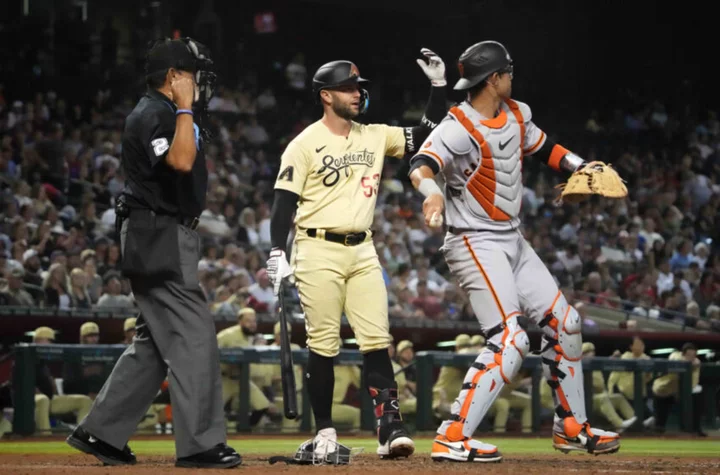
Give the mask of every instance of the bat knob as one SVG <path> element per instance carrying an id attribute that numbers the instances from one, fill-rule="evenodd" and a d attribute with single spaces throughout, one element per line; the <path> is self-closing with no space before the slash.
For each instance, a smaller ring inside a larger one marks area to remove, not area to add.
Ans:
<path id="1" fill-rule="evenodd" d="M 293 420 L 297 418 L 298 416 L 298 415 L 296 411 L 288 410 L 289 411 L 285 411 L 285 417 L 288 419 Z"/>

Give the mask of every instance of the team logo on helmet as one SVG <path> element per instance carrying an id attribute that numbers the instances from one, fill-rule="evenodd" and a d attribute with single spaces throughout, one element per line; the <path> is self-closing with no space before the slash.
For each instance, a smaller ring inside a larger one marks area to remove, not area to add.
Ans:
<path id="1" fill-rule="evenodd" d="M 356 65 L 351 63 L 350 70 L 350 77 L 357 76 L 355 77 L 360 77 L 360 74 L 358 69 Z"/>

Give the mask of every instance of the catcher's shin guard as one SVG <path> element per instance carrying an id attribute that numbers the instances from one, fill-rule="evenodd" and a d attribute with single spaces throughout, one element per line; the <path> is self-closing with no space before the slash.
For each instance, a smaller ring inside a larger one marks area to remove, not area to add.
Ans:
<path id="1" fill-rule="evenodd" d="M 529 340 L 524 328 L 527 321 L 525 317 L 515 314 L 506 319 L 504 323 L 490 329 L 485 333 L 488 339 L 487 346 L 480 354 L 467 373 L 461 390 L 451 409 L 452 415 L 450 420 L 444 421 L 437 432 L 453 442 L 471 438 L 473 434 L 506 383 L 510 383 L 518 372 L 529 349 Z"/>
<path id="2" fill-rule="evenodd" d="M 581 317 L 575 309 L 569 305 L 563 294 L 559 291 L 553 303 L 539 324 L 544 331 L 542 357 L 544 374 L 553 391 L 553 396 L 556 407 L 555 430 L 561 430 L 573 437 L 577 435 L 587 421 L 585 406 L 582 356 Z"/>

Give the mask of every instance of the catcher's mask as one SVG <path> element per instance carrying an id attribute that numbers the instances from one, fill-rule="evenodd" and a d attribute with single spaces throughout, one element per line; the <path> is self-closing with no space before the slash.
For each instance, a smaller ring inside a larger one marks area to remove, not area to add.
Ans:
<path id="1" fill-rule="evenodd" d="M 171 68 L 192 73 L 199 90 L 199 96 L 196 101 L 201 108 L 208 104 L 214 93 L 216 76 L 213 70 L 213 62 L 211 58 L 209 49 L 204 45 L 188 37 L 174 40 L 166 38 L 155 41 L 148 52 L 146 60 L 145 71 L 146 75 Z"/>
<path id="2" fill-rule="evenodd" d="M 336 442 L 336 450 L 322 456 L 314 453 L 315 443 L 312 438 L 302 443 L 293 457 L 278 456 L 270 457 L 268 461 L 271 465 L 282 461 L 287 464 L 306 465 L 348 465 L 353 457 L 363 451 L 363 448 L 351 448 Z"/>
<path id="3" fill-rule="evenodd" d="M 360 101 L 359 114 L 364 114 L 368 109 L 370 100 L 368 91 L 360 86 L 370 81 L 361 77 L 357 67 L 353 62 L 342 60 L 327 63 L 321 66 L 316 72 L 313 78 L 313 94 L 315 95 L 316 101 L 320 102 L 319 95 L 320 91 L 324 89 L 330 89 L 340 86 L 358 84 L 360 87 Z"/>

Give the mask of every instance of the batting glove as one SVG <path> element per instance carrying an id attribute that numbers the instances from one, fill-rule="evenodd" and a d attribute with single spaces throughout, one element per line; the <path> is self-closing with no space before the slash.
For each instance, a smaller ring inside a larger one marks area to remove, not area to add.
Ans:
<path id="1" fill-rule="evenodd" d="M 290 265 L 287 260 L 285 252 L 280 249 L 273 249 L 270 253 L 267 262 L 267 274 L 274 287 L 274 294 L 277 296 L 279 292 L 281 282 L 283 278 L 291 276 L 292 272 Z"/>
<path id="2" fill-rule="evenodd" d="M 432 85 L 438 87 L 442 87 L 447 84 L 445 76 L 445 65 L 442 59 L 432 51 L 426 48 L 422 48 L 421 52 L 427 60 L 427 64 L 424 59 L 417 59 L 417 63 L 423 70 L 426 75 L 430 80 Z"/>

